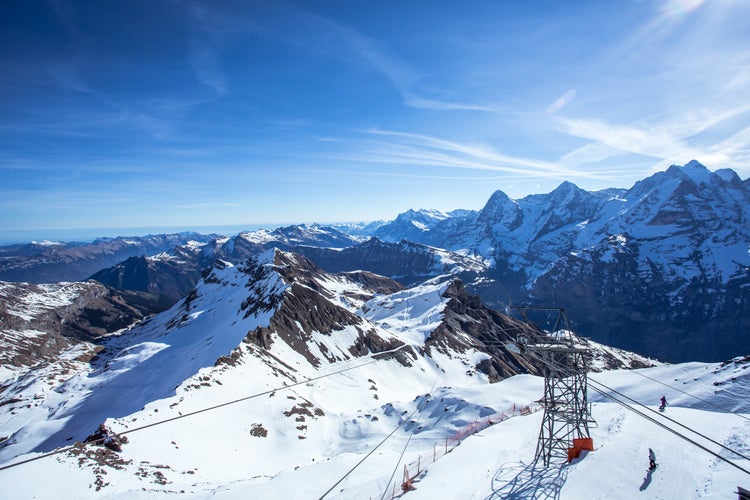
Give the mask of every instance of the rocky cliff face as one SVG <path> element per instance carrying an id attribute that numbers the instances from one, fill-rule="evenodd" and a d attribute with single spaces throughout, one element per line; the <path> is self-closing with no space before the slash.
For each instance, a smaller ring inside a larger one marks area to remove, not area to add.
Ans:
<path id="1" fill-rule="evenodd" d="M 372 353 L 378 353 L 402 347 L 404 343 L 383 332 L 353 312 L 358 304 L 370 299 L 380 290 L 401 289 L 400 285 L 384 278 L 362 273 L 334 276 L 325 274 L 311 262 L 300 255 L 275 251 L 273 261 L 276 270 L 288 287 L 275 301 L 276 311 L 271 318 L 268 326 L 260 326 L 248 334 L 248 340 L 268 350 L 275 340 L 284 342 L 314 366 L 320 366 L 323 361 L 332 363 Z M 336 337 L 346 338 L 343 344 Z"/>
<path id="2" fill-rule="evenodd" d="M 96 344 L 107 334 L 129 327 L 158 310 L 158 304 L 154 297 L 147 294 L 114 290 L 94 282 L 41 285 L 0 282 L 0 365 L 5 378 L 32 366 L 54 362 L 63 351 L 79 348 L 76 357 L 86 358 L 97 350 Z"/>
<path id="3" fill-rule="evenodd" d="M 470 348 L 484 353 L 488 356 L 472 368 L 486 374 L 492 382 L 521 373 L 542 374 L 539 368 L 531 359 L 514 350 L 509 350 L 508 345 L 514 345 L 519 334 L 530 336 L 542 335 L 538 331 L 523 323 L 486 307 L 482 306 L 478 296 L 469 296 L 461 281 L 455 280 L 448 286 L 443 295 L 447 300 L 443 319 L 425 342 L 425 349 L 429 354 L 434 348 L 450 357 L 452 352 L 464 352 Z"/>

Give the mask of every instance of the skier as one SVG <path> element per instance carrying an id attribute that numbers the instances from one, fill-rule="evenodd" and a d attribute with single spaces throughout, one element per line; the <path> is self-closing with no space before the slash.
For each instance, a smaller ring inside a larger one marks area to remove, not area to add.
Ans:
<path id="1" fill-rule="evenodd" d="M 657 467 L 655 454 L 651 448 L 649 448 L 649 471 L 654 471 Z"/>
<path id="2" fill-rule="evenodd" d="M 659 408 L 660 411 L 664 411 L 668 403 L 667 402 L 665 396 L 662 396 L 661 399 L 661 404 Z"/>

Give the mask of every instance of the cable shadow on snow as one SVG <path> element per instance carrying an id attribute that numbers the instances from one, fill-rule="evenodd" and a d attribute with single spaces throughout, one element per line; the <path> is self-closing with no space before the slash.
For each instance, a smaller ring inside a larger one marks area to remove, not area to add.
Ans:
<path id="1" fill-rule="evenodd" d="M 497 472 L 492 480 L 492 493 L 485 500 L 534 500 L 539 499 L 558 500 L 568 475 L 568 468 L 566 463 L 557 465 L 553 464 L 546 468 L 536 463 L 526 464 L 520 462 L 503 465 Z"/>

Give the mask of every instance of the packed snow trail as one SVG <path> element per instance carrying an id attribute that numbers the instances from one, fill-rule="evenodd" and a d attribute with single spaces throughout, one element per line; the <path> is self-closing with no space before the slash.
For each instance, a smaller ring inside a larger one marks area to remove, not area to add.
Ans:
<path id="1" fill-rule="evenodd" d="M 750 458 L 735 450 L 687 426 L 664 414 L 662 407 L 658 412 L 618 391 L 599 382 L 589 377 L 588 381 L 606 389 L 592 387 L 595 391 L 647 419 L 659 425 L 682 438 L 717 456 L 718 458 L 726 461 L 732 465 L 749 474 L 750 471 L 740 467 L 694 441 L 677 431 L 667 426 L 637 409 L 612 396 L 612 392 L 652 413 L 677 425 L 724 449 L 725 450 L 746 460 L 750 461 Z"/>

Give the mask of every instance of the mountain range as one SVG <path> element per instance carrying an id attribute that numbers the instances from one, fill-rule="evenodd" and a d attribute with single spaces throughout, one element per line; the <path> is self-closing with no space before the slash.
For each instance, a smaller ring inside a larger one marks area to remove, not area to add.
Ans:
<path id="1" fill-rule="evenodd" d="M 149 281 L 129 288 L 168 294 L 173 301 L 188 292 L 200 270 L 213 259 L 222 258 L 236 263 L 273 246 L 303 254 L 322 268 L 334 272 L 365 270 L 390 277 L 407 286 L 447 272 L 456 275 L 490 307 L 508 312 L 513 305 L 535 305 L 565 307 L 577 332 L 596 341 L 670 361 L 702 360 L 719 361 L 750 350 L 750 338 L 743 334 L 750 328 L 750 184 L 729 170 L 710 171 L 695 160 L 682 167 L 674 166 L 637 183 L 631 188 L 588 192 L 566 181 L 551 193 L 514 200 L 497 190 L 481 210 L 444 213 L 433 210 L 409 210 L 392 221 L 362 226 L 295 226 L 239 235 L 190 250 L 192 257 L 185 259 L 186 249 L 176 250 L 146 264 L 142 256 L 139 270 L 150 266 Z M 136 274 L 125 263 L 116 270 L 102 271 L 92 277 L 108 285 L 127 288 L 123 274 Z M 191 278 L 180 285 L 158 284 L 159 280 L 178 280 L 188 267 Z M 163 270 L 180 260 L 192 263 L 179 265 L 180 272 Z"/>
<path id="2" fill-rule="evenodd" d="M 743 476 L 726 464 L 709 462 L 691 446 L 654 426 L 645 426 L 622 407 L 592 395 L 596 451 L 574 463 L 538 469 L 530 465 L 541 420 L 535 401 L 542 392 L 539 361 L 522 353 L 515 342 L 519 336 L 544 341 L 547 333 L 484 306 L 454 275 L 443 275 L 411 286 L 365 271 L 328 273 L 301 255 L 272 248 L 237 265 L 219 259 L 206 269 L 193 290 L 167 310 L 147 317 L 131 328 L 78 341 L 62 349 L 58 355 L 4 380 L 0 403 L 0 467 L 11 497 L 55 498 L 63 487 L 80 498 L 138 498 L 179 494 L 190 497 L 275 498 L 400 496 L 403 470 L 416 470 L 413 496 L 461 498 L 470 489 L 481 497 L 511 497 L 527 490 L 573 498 L 595 490 L 593 497 L 627 498 L 643 487 L 658 496 L 689 496 L 695 489 L 718 496 Z M 748 376 L 748 359 L 738 358 L 719 365 L 698 363 L 670 366 L 573 336 L 576 345 L 588 345 L 591 382 L 610 384 L 648 404 L 666 391 L 671 403 L 670 416 L 700 428 L 719 425 L 711 433 L 740 452 L 749 430 L 732 412 L 747 412 Z M 79 293 L 42 285 L 6 314 L 30 322 L 75 300 Z M 661 476 L 642 478 L 648 445 L 658 453 Z M 621 471 L 616 475 L 593 474 L 591 468 Z M 662 379 L 679 386 L 681 393 L 653 381 Z M 40 475 L 45 481 L 27 481 Z"/>
<path id="3" fill-rule="evenodd" d="M 683 167 L 675 166 L 636 183 L 631 189 L 587 192 L 566 181 L 551 193 L 512 200 L 500 191 L 495 192 L 482 210 L 459 217 L 421 217 L 409 225 L 414 213 L 407 212 L 374 231 L 384 241 L 396 241 L 407 232 L 413 241 L 484 258 L 490 266 L 484 280 L 472 287 L 486 303 L 498 308 L 518 303 L 553 305 L 567 308 L 578 333 L 602 342 L 672 361 L 696 359 L 719 360 L 750 350 L 750 339 L 744 334 L 750 326 L 750 182 L 741 180 L 731 169 L 712 172 L 694 160 Z"/>
<path id="4" fill-rule="evenodd" d="M 45 243 L 3 248 L 2 271 L 40 278 L 75 272 L 74 282 L 0 281 L 0 474 L 11 497 L 56 498 L 63 487 L 79 498 L 139 498 L 178 494 L 196 498 L 422 497 L 429 498 L 631 498 L 639 494 L 663 498 L 720 497 L 745 479 L 750 466 L 747 417 L 750 388 L 747 329 L 748 273 L 748 184 L 729 171 L 711 172 L 695 161 L 646 178 L 629 189 L 588 192 L 566 182 L 551 193 L 513 200 L 498 190 L 480 211 L 411 210 L 388 222 L 332 226 L 302 225 L 223 236 L 186 234 L 100 240 L 90 245 Z M 547 343 L 561 338 L 586 349 L 594 451 L 572 462 L 541 468 L 532 461 L 542 419 L 540 409 L 544 363 L 524 350 L 524 341 Z M 725 362 L 667 365 L 642 353 L 668 360 L 720 358 Z M 656 451 L 660 468 L 644 473 L 649 447 Z M 670 399 L 666 413 L 654 409 L 661 395 Z M 521 322 L 514 306 L 531 305 Z M 120 259 L 90 271 L 108 259 Z"/>
<path id="5" fill-rule="evenodd" d="M 187 244 L 191 241 L 204 243 L 212 240 L 216 235 L 204 235 L 192 232 L 134 237 L 100 238 L 90 243 L 45 241 L 5 246 L 0 246 L 0 281 L 28 282 L 38 284 L 68 281 L 81 281 L 100 270 L 116 264 L 131 256 L 152 255 L 171 250 L 177 246 Z"/>
<path id="6" fill-rule="evenodd" d="M 515 343 L 519 334 L 532 339 L 545 334 L 525 323 L 484 307 L 478 297 L 469 295 L 458 278 L 445 275 L 408 288 L 393 280 L 364 271 L 328 274 L 300 255 L 271 249 L 236 266 L 221 259 L 211 266 L 188 295 L 166 311 L 148 317 L 135 326 L 109 335 L 65 336 L 66 342 L 32 365 L 21 363 L 1 381 L 4 386 L 0 407 L 10 405 L 0 429 L 0 462 L 25 452 L 46 452 L 75 440 L 81 441 L 106 418 L 125 417 L 154 401 L 175 395 L 175 388 L 212 365 L 224 369 L 248 364 L 267 381 L 272 377 L 291 384 L 330 365 L 355 362 L 361 358 L 396 362 L 400 369 L 438 371 L 454 383 L 482 383 L 498 381 L 520 373 L 539 374 L 539 365 L 508 345 Z M 50 310 L 58 311 L 91 291 L 72 290 L 68 288 L 44 288 L 13 302 L 5 315 L 19 324 L 15 336 L 35 340 L 39 332 L 32 327 L 45 320 Z M 594 370 L 643 367 L 659 364 L 634 354 L 592 344 L 590 363 Z M 86 287 L 105 288 L 94 281 L 75 285 Z"/>
<path id="7" fill-rule="evenodd" d="M 187 234 L 96 241 L 93 245 L 35 245 L 4 247 L 0 254 L 0 279 L 41 283 L 49 276 L 67 276 L 75 280 L 90 278 L 114 288 L 152 293 L 165 308 L 183 298 L 199 280 L 204 268 L 221 259 L 236 265 L 271 248 L 295 251 L 329 272 L 365 270 L 395 279 L 406 287 L 445 273 L 460 277 L 471 294 L 478 294 L 486 306 L 509 313 L 516 304 L 565 307 L 576 332 L 597 341 L 668 361 L 717 361 L 750 351 L 750 338 L 744 334 L 750 326 L 750 183 L 729 170 L 710 171 L 694 160 L 683 167 L 674 166 L 636 183 L 632 188 L 588 192 L 566 181 L 552 192 L 514 200 L 497 190 L 480 211 L 461 210 L 445 213 L 434 210 L 410 210 L 387 222 L 331 226 L 305 225 L 243 233 L 230 237 Z M 99 266 L 105 257 L 118 263 L 101 266 L 85 275 L 81 270 Z"/>

